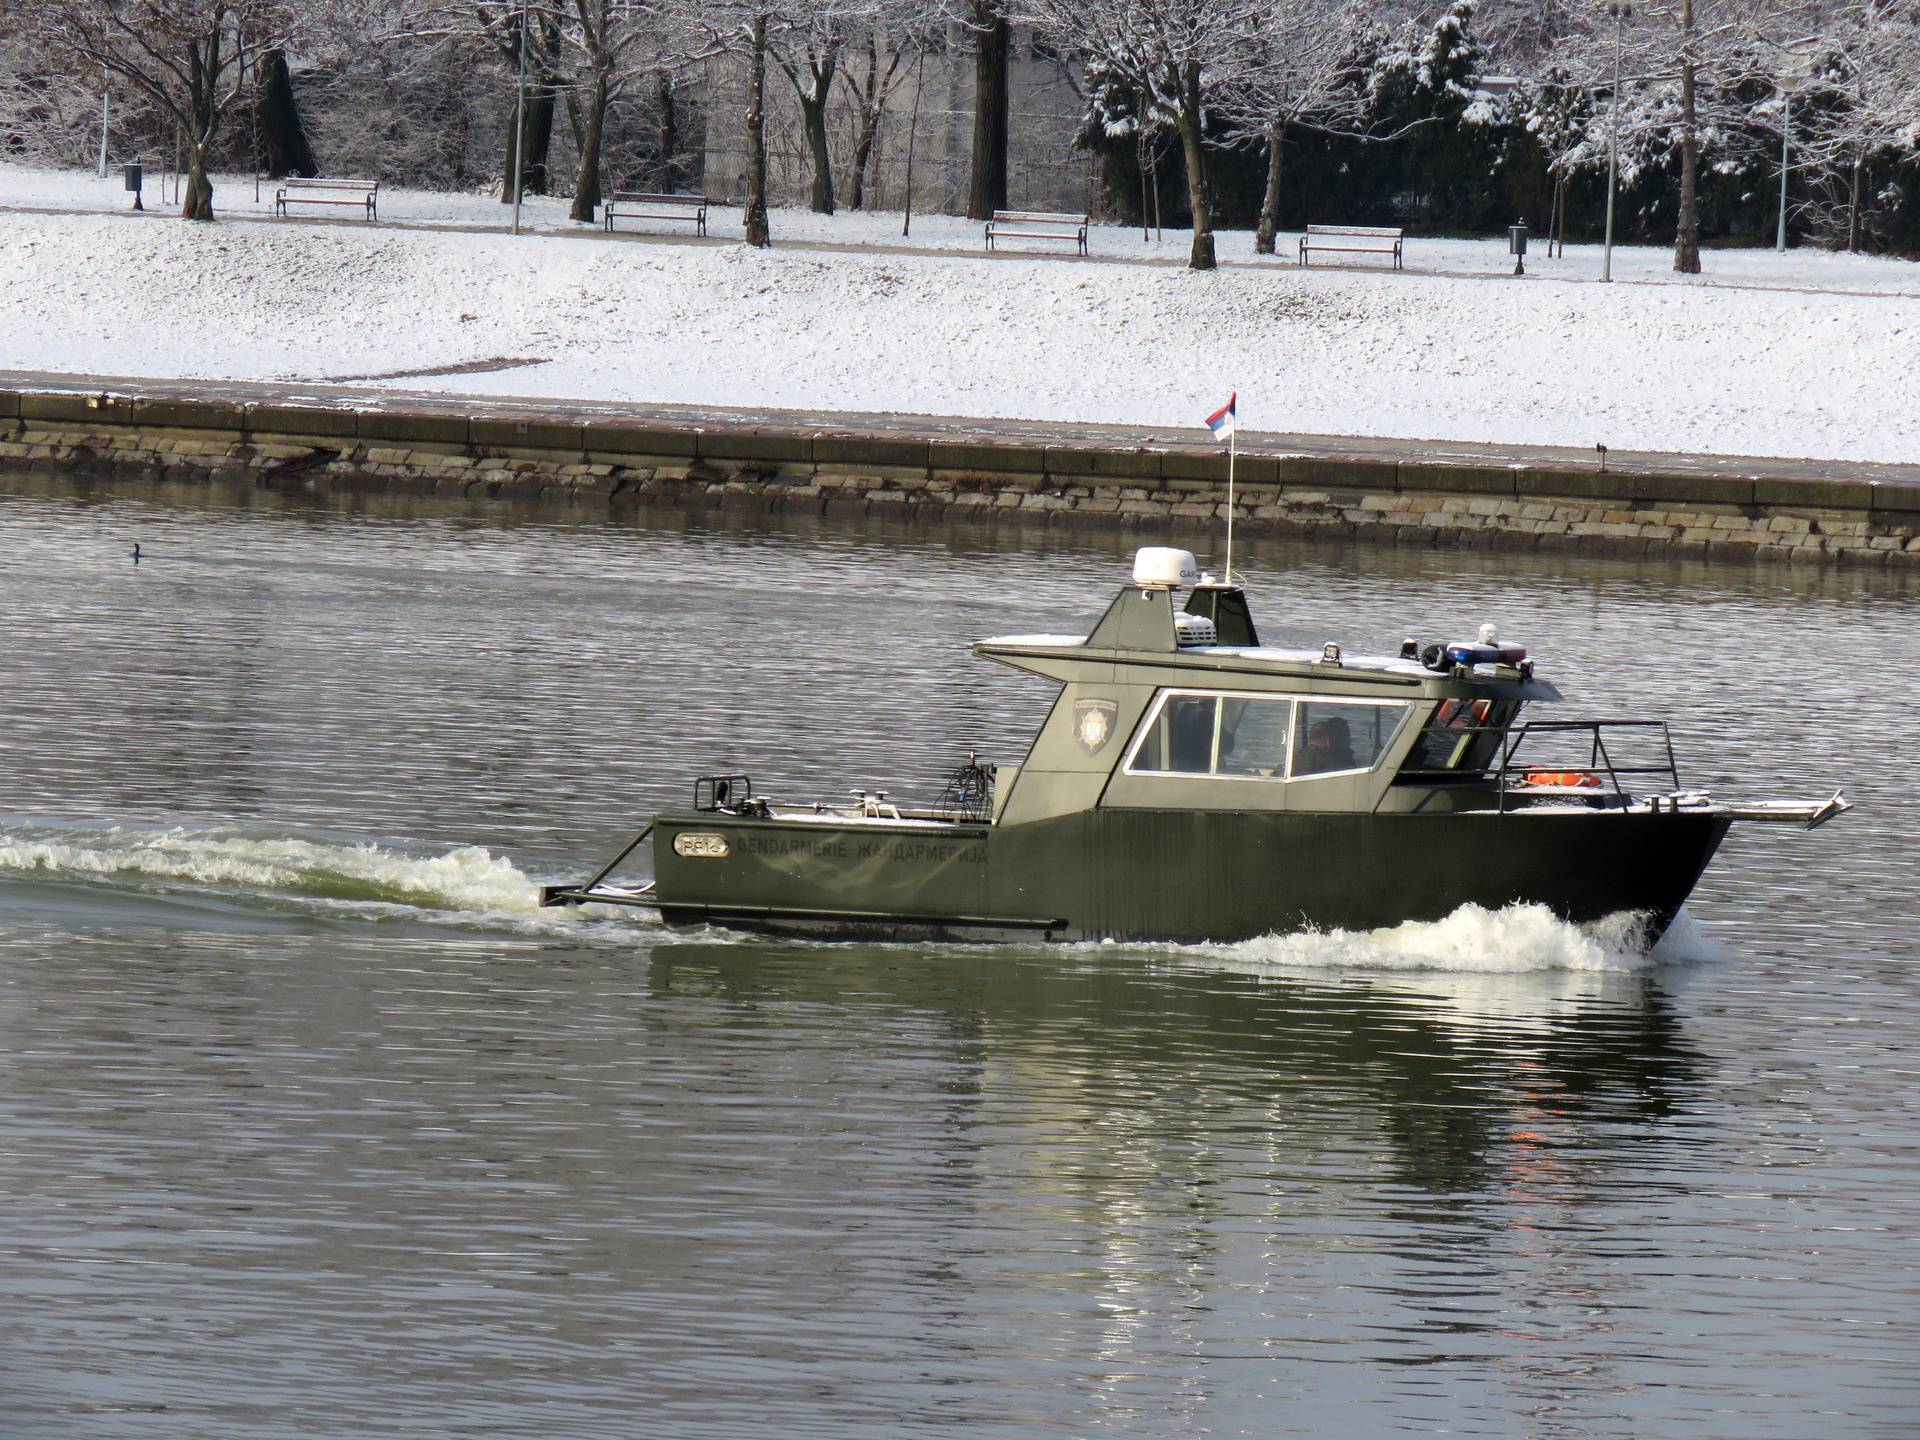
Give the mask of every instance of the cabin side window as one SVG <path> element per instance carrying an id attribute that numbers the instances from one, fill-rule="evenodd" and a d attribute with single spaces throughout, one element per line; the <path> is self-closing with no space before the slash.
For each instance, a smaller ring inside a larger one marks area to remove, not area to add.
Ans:
<path id="1" fill-rule="evenodd" d="M 1303 779 L 1368 771 L 1379 764 L 1412 711 L 1408 704 L 1355 701 L 1296 701 L 1289 698 L 1179 692 L 1165 692 L 1149 719 L 1125 766 L 1128 773 L 1193 775 L 1248 779 Z"/>
<path id="2" fill-rule="evenodd" d="M 1127 764 L 1129 772 L 1220 776 L 1238 778 L 1283 778 L 1286 772 L 1291 726 L 1291 702 L 1287 700 L 1171 692 L 1165 696 Z"/>
<path id="3" fill-rule="evenodd" d="M 1298 778 L 1369 770 L 1379 763 L 1407 716 L 1409 707 L 1401 704 L 1365 704 L 1302 701 L 1296 722 L 1291 777 Z"/>

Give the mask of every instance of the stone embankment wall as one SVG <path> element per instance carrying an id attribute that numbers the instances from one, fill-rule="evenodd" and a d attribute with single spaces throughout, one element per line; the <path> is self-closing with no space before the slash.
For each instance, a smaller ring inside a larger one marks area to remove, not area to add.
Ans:
<path id="1" fill-rule="evenodd" d="M 361 490 L 538 499 L 588 505 L 736 506 L 780 511 L 991 519 L 1000 516 L 1180 530 L 1216 527 L 1225 514 L 1226 454 L 1216 446 L 1160 447 L 818 430 L 704 422 L 694 425 L 491 407 L 483 414 L 433 403 L 407 409 L 0 390 L 0 469 L 308 490 Z M 1338 458 L 1245 450 L 1238 456 L 1236 524 L 1249 533 L 1299 533 L 1409 544 L 1581 550 L 1589 553 L 1890 564 L 1920 564 L 1920 481 L 1903 476 L 1882 480 L 1704 470 L 1442 463 L 1378 457 Z"/>

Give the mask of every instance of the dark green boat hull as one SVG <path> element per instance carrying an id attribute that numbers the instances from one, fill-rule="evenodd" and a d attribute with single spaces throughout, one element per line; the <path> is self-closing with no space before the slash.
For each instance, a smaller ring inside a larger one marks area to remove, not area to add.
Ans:
<path id="1" fill-rule="evenodd" d="M 903 827 L 766 820 L 720 814 L 663 815 L 656 836 L 656 902 L 668 923 L 721 925 L 783 933 L 921 938 L 1171 941 L 1229 941 L 1311 928 L 1375 929 L 1411 920 L 1438 920 L 1464 905 L 1538 904 L 1575 923 L 1633 911 L 1657 937 L 1690 894 L 1731 824 L 1726 815 L 1581 811 L 1433 814 L 1197 811 L 1101 808 L 1019 825 Z"/>

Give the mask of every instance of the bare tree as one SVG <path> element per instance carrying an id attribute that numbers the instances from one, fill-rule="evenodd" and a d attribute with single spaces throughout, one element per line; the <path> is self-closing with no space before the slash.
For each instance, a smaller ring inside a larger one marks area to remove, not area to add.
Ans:
<path id="1" fill-rule="evenodd" d="M 689 64 L 723 56 L 743 62 L 747 76 L 744 115 L 746 166 L 742 207 L 746 243 L 761 248 L 771 244 L 767 172 L 766 117 L 766 72 L 772 45 L 789 28 L 789 17 L 773 0 L 663 0 L 663 21 L 676 36 L 674 50 Z"/>
<path id="2" fill-rule="evenodd" d="M 1248 37 L 1261 25 L 1269 0 L 1021 0 L 1026 16 L 1058 47 L 1078 53 L 1111 84 L 1130 92 L 1140 106 L 1142 123 L 1165 123 L 1181 138 L 1193 232 L 1189 268 L 1205 271 L 1216 266 L 1210 187 L 1204 159 L 1209 140 L 1210 108 L 1216 91 L 1247 62 Z"/>
<path id="3" fill-rule="evenodd" d="M 178 125 L 188 150 L 182 216 L 209 221 L 214 215 L 208 163 L 224 120 L 247 93 L 252 65 L 260 51 L 288 46 L 296 40 L 301 22 L 316 19 L 323 6 L 301 6 L 289 0 L 13 0 L 13 13 L 39 40 L 87 66 L 103 69 L 133 84 Z"/>
<path id="4" fill-rule="evenodd" d="M 1863 239 L 1864 182 L 1868 167 L 1878 155 L 1894 156 L 1920 149 L 1920 9 L 1907 0 L 1859 0 L 1844 7 L 1822 34 L 1805 43 L 1821 45 L 1811 78 L 1811 93 L 1800 140 L 1805 166 L 1821 181 L 1831 179 L 1839 183 L 1821 188 L 1838 191 L 1848 252 L 1858 253 Z"/>
<path id="5" fill-rule="evenodd" d="M 563 56 L 562 12 L 557 0 L 474 0 L 470 20 L 510 74 L 526 74 L 525 86 L 518 86 L 504 146 L 501 197 L 506 204 L 529 193 L 543 195 L 550 192 L 549 162 L 556 105 L 563 88 L 562 62 Z M 520 178 L 520 197 L 516 197 L 514 183 L 516 169 Z M 461 28 L 455 11 L 454 28 Z"/>
<path id="6" fill-rule="evenodd" d="M 36 35 L 0 25 L 0 156 L 15 162 L 63 166 L 90 165 L 96 160 L 100 143 L 103 95 L 111 95 L 110 110 L 116 143 L 150 117 L 151 106 L 138 91 L 110 73 L 76 63 L 75 57 L 50 51 Z"/>
<path id="7" fill-rule="evenodd" d="M 771 50 L 772 57 L 793 88 L 801 110 L 803 129 L 812 167 L 810 208 L 817 213 L 832 214 L 835 207 L 832 165 L 828 131 L 828 110 L 850 26 L 857 17 L 850 6 L 834 0 L 787 0 L 782 39 Z"/>
<path id="8" fill-rule="evenodd" d="M 848 208 L 864 208 L 870 165 L 876 152 L 882 120 L 898 88 L 905 83 L 912 61 L 926 52 L 946 18 L 937 5 L 929 6 L 921 0 L 893 0 L 859 27 L 858 47 L 860 54 L 853 67 L 842 69 L 842 84 L 852 106 L 854 129 Z"/>
<path id="9" fill-rule="evenodd" d="M 1668 110 L 1664 128 L 1677 147 L 1680 167 L 1673 259 L 1675 272 L 1700 273 L 1699 176 L 1705 139 L 1740 133 L 1748 116 L 1749 103 L 1742 95 L 1743 86 L 1768 79 L 1777 61 L 1777 44 L 1766 38 L 1769 32 L 1778 34 L 1788 15 L 1803 9 L 1801 0 L 1659 0 L 1638 11 L 1628 35 L 1642 73 L 1641 79 L 1655 105 Z"/>
<path id="10" fill-rule="evenodd" d="M 1368 107 L 1364 76 L 1357 74 L 1354 41 L 1369 21 L 1368 11 L 1356 0 L 1269 0 L 1257 26 L 1250 32 L 1241 57 L 1222 86 L 1227 135 L 1263 146 L 1267 157 L 1266 177 L 1255 239 L 1256 254 L 1273 254 L 1282 197 L 1284 154 L 1290 134 L 1299 128 L 1355 136 L 1365 133 Z"/>
<path id="11" fill-rule="evenodd" d="M 666 63 L 661 45 L 666 33 L 652 4 L 638 5 L 632 0 L 570 0 L 558 26 L 564 43 L 575 63 L 566 96 L 575 134 L 578 159 L 570 219 L 591 224 L 601 201 L 602 152 L 609 106 L 636 71 L 636 61 L 644 57 L 648 71 L 660 77 Z"/>

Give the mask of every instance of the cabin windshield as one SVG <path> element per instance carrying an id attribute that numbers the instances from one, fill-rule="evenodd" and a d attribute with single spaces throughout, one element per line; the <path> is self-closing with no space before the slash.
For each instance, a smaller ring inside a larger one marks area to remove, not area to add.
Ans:
<path id="1" fill-rule="evenodd" d="M 1362 772 L 1378 766 L 1412 709 L 1407 704 L 1341 700 L 1308 700 L 1211 692 L 1166 692 L 1146 723 L 1126 765 L 1127 772 L 1283 780 Z"/>
<path id="2" fill-rule="evenodd" d="M 1506 701 L 1450 699 L 1439 704 L 1410 754 L 1402 773 L 1431 772 L 1482 772 L 1493 768 L 1499 752 L 1501 735 L 1513 722 L 1521 707 L 1519 702 Z"/>

